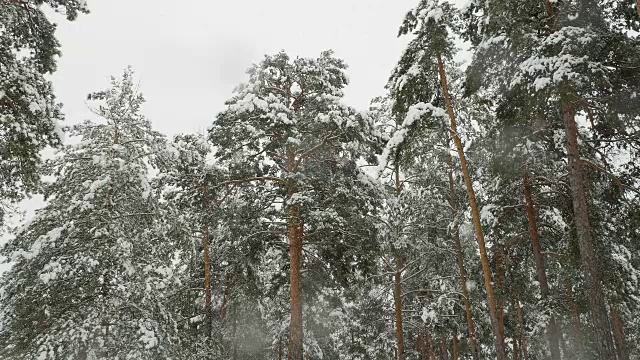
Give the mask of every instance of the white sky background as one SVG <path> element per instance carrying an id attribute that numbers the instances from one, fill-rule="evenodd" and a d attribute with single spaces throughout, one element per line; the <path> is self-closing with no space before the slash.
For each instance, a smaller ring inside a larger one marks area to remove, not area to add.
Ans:
<path id="1" fill-rule="evenodd" d="M 57 36 L 62 45 L 62 56 L 58 61 L 58 69 L 52 77 L 57 100 L 64 104 L 65 124 L 72 124 L 96 117 L 85 106 L 86 94 L 109 88 L 110 75 L 119 77 L 127 66 L 131 65 L 140 81 L 140 88 L 147 101 L 141 112 L 152 121 L 155 129 L 167 134 L 202 132 L 208 127 L 238 84 L 247 80 L 245 69 L 261 60 L 265 54 L 274 54 L 284 49 L 290 56 L 316 57 L 324 50 L 331 49 L 349 65 L 348 74 L 350 81 L 344 102 L 364 111 L 373 97 L 383 94 L 386 81 L 408 40 L 396 36 L 404 15 L 417 4 L 418 0 L 333 0 L 315 1 L 293 0 L 189 0 L 182 1 L 151 0 L 89 0 L 90 14 L 81 14 L 75 22 L 67 22 L 59 13 L 50 16 L 58 25 Z M 20 204 L 28 219 L 42 204 L 41 197 L 37 196 Z M 0 264 L 0 272 L 6 267 Z"/>
<path id="2" fill-rule="evenodd" d="M 84 103 L 87 93 L 108 88 L 110 75 L 120 76 L 127 65 L 131 65 L 140 81 L 141 90 L 148 101 L 142 111 L 150 118 L 156 129 L 169 135 L 181 132 L 194 132 L 206 129 L 231 95 L 234 87 L 247 79 L 245 71 L 251 64 L 260 61 L 264 54 L 272 54 L 284 49 L 291 56 L 318 56 L 322 50 L 331 49 L 349 65 L 348 73 L 351 83 L 346 92 L 345 102 L 360 109 L 366 109 L 372 97 L 383 94 L 383 87 L 407 40 L 396 38 L 397 30 L 406 12 L 417 4 L 417 0 L 336 0 L 314 1 L 288 0 L 198 0 L 184 1 L 148 0 L 89 0 L 90 15 L 82 15 L 74 22 L 70 23 L 57 16 L 59 24 L 57 34 L 62 44 L 63 55 L 53 79 L 56 93 L 64 107 L 67 123 L 78 122 L 91 117 Z"/>

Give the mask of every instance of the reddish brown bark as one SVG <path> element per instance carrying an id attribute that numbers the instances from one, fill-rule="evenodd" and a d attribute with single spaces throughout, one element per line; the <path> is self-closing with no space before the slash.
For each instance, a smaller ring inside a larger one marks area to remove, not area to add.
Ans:
<path id="1" fill-rule="evenodd" d="M 450 120 L 451 134 L 459 156 L 464 179 L 469 199 L 476 237 L 478 244 L 481 258 L 488 308 L 495 340 L 496 356 L 497 360 L 507 360 L 504 338 L 501 335 L 501 331 L 496 310 L 497 308 L 491 271 L 485 243 L 484 235 L 481 223 L 479 207 L 476 199 L 475 192 L 467 163 L 463 145 L 461 140 L 457 134 L 457 123 L 454 112 L 452 101 L 449 93 L 446 73 L 443 61 L 440 55 L 437 56 L 437 68 L 440 78 L 448 115 Z"/>
<path id="2" fill-rule="evenodd" d="M 457 334 L 454 334 L 453 339 L 453 351 L 452 360 L 457 360 L 459 359 L 459 355 L 458 342 Z"/>
<path id="3" fill-rule="evenodd" d="M 289 349 L 288 360 L 303 360 L 304 355 L 303 348 L 302 298 L 301 270 L 302 262 L 302 235 L 300 225 L 300 212 L 298 206 L 294 205 L 289 205 L 288 214 L 288 232 L 290 252 L 290 281 L 291 307 L 289 337 Z M 290 173 L 296 173 L 297 164 L 295 151 L 292 149 L 287 149 L 287 168 Z M 292 179 L 287 182 L 287 192 L 289 200 L 296 192 L 295 183 Z"/>
<path id="4" fill-rule="evenodd" d="M 583 272 L 588 289 L 588 295 L 593 326 L 593 339 L 599 359 L 606 360 L 616 360 L 616 354 L 611 334 L 609 317 L 607 310 L 595 248 L 594 241 L 591 231 L 583 170 L 580 158 L 580 153 L 578 139 L 578 129 L 575 119 L 576 111 L 572 103 L 564 99 L 562 106 L 563 118 L 565 126 L 567 155 L 568 159 L 568 169 L 576 231 L 579 245 Z"/>
<path id="5" fill-rule="evenodd" d="M 475 328 L 475 324 L 472 316 L 471 303 L 467 282 L 467 275 L 464 263 L 462 248 L 459 235 L 459 229 L 456 225 L 453 235 L 454 244 L 456 249 L 457 260 L 460 278 L 460 283 L 465 303 L 465 312 L 466 316 L 469 342 L 471 352 L 474 360 L 479 360 Z M 447 160 L 449 168 L 449 203 L 453 214 L 455 217 L 457 211 L 456 207 L 455 194 L 453 175 L 452 159 L 450 155 Z"/>
<path id="6" fill-rule="evenodd" d="M 496 314 L 498 318 L 499 328 L 501 338 L 505 339 L 505 327 L 504 304 L 505 285 L 506 273 L 506 247 L 502 244 L 496 243 L 494 246 L 494 263 L 496 271 Z"/>
<path id="7" fill-rule="evenodd" d="M 611 305 L 610 310 L 612 321 L 614 336 L 618 358 L 618 360 L 629 360 L 630 357 L 625 335 L 624 327 L 616 306 Z"/>
<path id="8" fill-rule="evenodd" d="M 537 275 L 543 301 L 548 301 L 550 291 L 548 284 L 545 265 L 535 213 L 534 203 L 531 188 L 530 178 L 526 170 L 524 176 L 524 187 L 525 203 L 529 229 Z M 552 360 L 560 360 L 560 349 L 559 338 L 560 334 L 558 326 L 553 315 L 551 315 L 546 335 Z"/>

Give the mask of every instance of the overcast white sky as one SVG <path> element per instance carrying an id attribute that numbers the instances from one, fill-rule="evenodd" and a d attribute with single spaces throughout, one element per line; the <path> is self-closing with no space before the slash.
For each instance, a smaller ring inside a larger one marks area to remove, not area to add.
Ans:
<path id="1" fill-rule="evenodd" d="M 63 103 L 67 125 L 94 117 L 86 108 L 85 101 L 87 93 L 107 89 L 110 76 L 120 76 L 127 66 L 131 65 L 140 81 L 141 89 L 147 100 L 143 110 L 156 129 L 168 135 L 184 132 L 199 132 L 207 128 L 232 94 L 233 87 L 246 80 L 245 70 L 253 63 L 260 61 L 264 55 L 284 50 L 291 56 L 318 56 L 322 50 L 331 49 L 349 65 L 348 74 L 351 82 L 346 92 L 345 102 L 360 109 L 367 109 L 370 99 L 381 94 L 388 77 L 408 40 L 396 37 L 398 28 L 406 12 L 417 4 L 418 0 L 333 0 L 315 1 L 293 0 L 100 0 L 89 0 L 90 14 L 80 16 L 75 22 L 68 22 L 60 15 L 51 15 L 58 24 L 57 36 L 61 43 L 63 56 L 58 60 L 58 69 L 52 78 L 58 100 Z M 39 196 L 21 204 L 28 217 L 43 204 Z"/>
<path id="2" fill-rule="evenodd" d="M 272 54 L 283 49 L 293 56 L 316 56 L 325 49 L 331 49 L 350 66 L 348 73 L 351 81 L 345 102 L 364 110 L 371 98 L 382 93 L 388 76 L 406 43 L 406 39 L 397 39 L 396 34 L 405 13 L 416 4 L 417 0 L 336 0 L 314 1 L 288 0 L 192 0 L 182 1 L 150 0 L 89 0 L 91 14 L 80 16 L 75 22 L 69 23 L 59 16 L 54 17 L 59 23 L 57 34 L 62 44 L 63 55 L 53 79 L 57 96 L 63 104 L 68 124 L 91 118 L 84 102 L 87 93 L 107 88 L 110 75 L 119 76 L 127 65 L 132 66 L 141 82 L 141 89 L 147 100 L 144 111 L 157 129 L 170 135 L 180 132 L 193 132 L 207 128 L 236 85 L 246 79 L 245 71 L 252 63 L 260 61 L 264 54 Z"/>

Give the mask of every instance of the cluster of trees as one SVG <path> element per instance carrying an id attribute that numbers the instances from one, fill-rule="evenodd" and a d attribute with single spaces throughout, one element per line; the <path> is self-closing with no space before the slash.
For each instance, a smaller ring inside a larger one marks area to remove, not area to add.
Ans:
<path id="1" fill-rule="evenodd" d="M 640 359 L 640 100 L 640 13 L 635 0 L 544 1 L 474 0 L 461 8 L 440 0 L 422 0 L 408 13 L 399 31 L 412 39 L 391 74 L 384 96 L 374 99 L 368 111 L 357 111 L 341 101 L 347 81 L 345 64 L 328 50 L 315 58 L 292 58 L 283 52 L 266 57 L 248 70 L 248 82 L 240 84 L 206 134 L 182 134 L 170 139 L 154 130 L 139 109 L 144 100 L 129 69 L 109 89 L 88 95 L 99 121 L 62 128 L 57 123 L 63 117 L 45 75 L 55 70 L 54 56 L 59 53 L 53 26 L 41 10 L 42 1 L 0 0 L 0 216 L 26 195 L 42 191 L 47 202 L 26 225 L 11 231 L 12 237 L 1 252 L 13 266 L 0 279 L 0 357 L 8 359 L 501 359 Z M 46 3 L 72 20 L 87 7 L 80 0 L 50 0 Z M 470 44 L 468 65 L 455 63 L 460 39 Z M 59 150 L 54 158 L 43 161 L 39 152 L 50 145 Z M 72 140 L 63 145 L 63 129 Z"/>

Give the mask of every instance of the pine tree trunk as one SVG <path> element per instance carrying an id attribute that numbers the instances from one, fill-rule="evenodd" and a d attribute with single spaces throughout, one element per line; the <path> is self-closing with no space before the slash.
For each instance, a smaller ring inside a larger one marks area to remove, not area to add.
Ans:
<path id="1" fill-rule="evenodd" d="M 426 359 L 429 360 L 433 359 L 433 353 L 432 349 L 430 336 L 428 332 L 426 333 L 425 334 L 425 341 L 426 355 Z"/>
<path id="2" fill-rule="evenodd" d="M 428 360 L 428 353 L 429 349 L 428 348 L 428 344 L 426 332 L 422 334 L 421 335 L 421 349 L 420 353 L 421 355 L 420 359 L 423 360 Z"/>
<path id="3" fill-rule="evenodd" d="M 402 312 L 403 308 L 402 289 L 402 277 L 401 270 L 403 266 L 403 261 L 402 256 L 396 256 L 396 271 L 394 277 L 394 299 L 395 311 L 396 329 L 397 351 L 397 360 L 405 360 L 403 325 L 403 317 Z"/>
<path id="4" fill-rule="evenodd" d="M 396 329 L 397 351 L 397 360 L 405 360 L 405 350 L 403 324 L 403 305 L 402 282 L 402 277 L 403 259 L 401 255 L 396 255 L 396 271 L 394 277 L 394 303 L 395 309 Z M 402 187 L 400 181 L 400 169 L 397 156 L 396 155 L 395 167 L 394 171 L 395 175 L 395 184 L 396 196 L 399 200 L 402 191 Z"/>
<path id="5" fill-rule="evenodd" d="M 298 222 L 299 216 L 299 210 L 297 206 L 291 206 L 289 210 L 289 230 L 290 252 L 290 276 L 291 298 L 290 340 L 289 351 L 289 360 L 303 360 L 303 339 L 302 316 L 302 303 L 301 272 L 302 242 L 301 236 L 299 236 L 299 226 Z"/>
<path id="6" fill-rule="evenodd" d="M 515 299 L 519 326 L 520 348 L 522 352 L 524 360 L 528 360 L 528 353 L 526 337 L 525 332 L 525 328 L 523 315 L 519 299 Z"/>
<path id="7" fill-rule="evenodd" d="M 461 140 L 457 134 L 457 124 L 451 99 L 449 94 L 446 74 L 442 58 L 438 54 L 437 63 L 437 71 L 439 72 L 448 115 L 450 119 L 451 134 L 457 149 L 466 186 L 470 204 L 476 237 L 478 244 L 481 258 L 488 308 L 495 340 L 496 354 L 497 360 L 507 360 L 504 338 L 500 336 L 501 332 L 496 311 L 496 301 L 493 287 L 492 276 L 482 228 L 479 209 L 465 155 L 463 146 Z"/>
<path id="8" fill-rule="evenodd" d="M 496 243 L 494 246 L 494 261 L 496 272 L 496 313 L 498 320 L 500 332 L 500 337 L 504 339 L 505 337 L 505 325 L 504 302 L 505 290 L 506 268 L 506 247 L 502 244 Z"/>
<path id="9" fill-rule="evenodd" d="M 288 214 L 288 230 L 290 253 L 290 273 L 291 313 L 289 333 L 289 349 L 288 360 L 303 360 L 304 356 L 303 347 L 302 299 L 301 269 L 302 263 L 302 237 L 300 217 L 300 211 L 297 205 L 289 205 Z M 290 173 L 296 173 L 296 158 L 294 149 L 287 149 L 287 168 Z M 287 184 L 287 195 L 290 200 L 296 192 L 294 180 L 290 180 Z"/>
<path id="10" fill-rule="evenodd" d="M 446 339 L 444 334 L 441 334 L 440 338 L 441 342 L 441 360 L 449 360 L 448 351 L 448 347 Z"/>
<path id="11" fill-rule="evenodd" d="M 232 334 L 232 360 L 236 360 L 237 358 L 238 345 L 237 332 L 237 304 L 234 303 L 232 306 L 232 315 L 233 319 Z"/>
<path id="12" fill-rule="evenodd" d="M 525 170 L 524 179 L 524 185 L 525 203 L 529 229 L 537 275 L 541 291 L 542 298 L 545 303 L 548 301 L 550 292 L 547 280 L 546 271 L 536 219 L 530 180 L 527 172 Z M 560 350 L 559 337 L 560 335 L 558 326 L 553 315 L 551 315 L 547 331 L 547 339 L 549 348 L 551 355 L 551 360 L 560 360 Z"/>
<path id="13" fill-rule="evenodd" d="M 612 305 L 610 308 L 611 315 L 614 333 L 614 338 L 617 350 L 618 360 L 629 360 L 630 357 L 628 347 L 626 341 L 623 324 L 618 312 L 616 306 Z"/>
<path id="14" fill-rule="evenodd" d="M 474 360 L 479 360 L 476 336 L 475 331 L 475 324 L 472 316 L 470 296 L 467 283 L 467 275 L 464 263 L 462 248 L 459 235 L 459 227 L 455 226 L 453 236 L 454 244 L 456 249 L 457 261 L 459 270 L 461 287 L 465 303 L 465 309 L 469 338 L 470 349 Z M 453 175 L 452 158 L 450 154 L 447 161 L 449 168 L 449 191 L 450 189 L 449 203 L 453 214 L 455 217 L 457 211 L 456 207 Z"/>
<path id="15" fill-rule="evenodd" d="M 204 268 L 205 275 L 204 277 L 205 299 L 205 331 L 206 337 L 211 338 L 212 334 L 212 323 L 213 319 L 212 302 L 211 275 L 210 243 L 209 231 L 207 227 L 204 232 L 203 241 L 203 246 Z"/>
<path id="16" fill-rule="evenodd" d="M 453 356 L 452 360 L 458 360 L 459 358 L 458 339 L 457 334 L 454 334 L 453 339 Z"/>
<path id="17" fill-rule="evenodd" d="M 580 251 L 583 270 L 588 290 L 591 314 L 594 329 L 593 340 L 596 347 L 597 359 L 608 360 L 616 360 L 616 354 L 611 333 L 605 298 L 601 281 L 599 268 L 594 247 L 594 242 L 591 231 L 582 165 L 581 164 L 578 140 L 578 130 L 575 118 L 576 113 L 574 105 L 564 99 L 562 108 L 566 134 L 566 144 L 568 160 L 568 170 L 571 189 L 575 223 Z"/>

